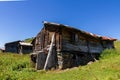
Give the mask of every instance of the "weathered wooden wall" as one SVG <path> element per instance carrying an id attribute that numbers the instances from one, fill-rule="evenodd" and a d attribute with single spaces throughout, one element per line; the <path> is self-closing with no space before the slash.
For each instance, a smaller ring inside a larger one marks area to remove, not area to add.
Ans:
<path id="1" fill-rule="evenodd" d="M 98 59 L 99 53 L 101 53 L 103 50 L 102 44 L 101 44 L 100 40 L 92 37 L 86 36 L 88 35 L 80 34 L 82 33 L 71 31 L 73 30 L 62 29 L 62 50 L 61 55 L 58 56 L 58 63 L 61 69 L 70 68 L 75 66 L 84 65 L 88 63 L 90 61 L 95 61 L 93 60 Z M 72 37 L 73 36 L 75 37 Z M 76 39 L 73 39 L 74 38 Z"/>
<path id="2" fill-rule="evenodd" d="M 55 39 L 54 44 L 56 47 L 57 51 L 60 51 L 61 47 L 61 42 L 62 44 L 61 40 L 61 36 L 60 32 L 55 31 L 55 32 L 54 32 L 44 29 L 43 28 L 39 34 L 38 32 L 38 36 L 37 34 L 34 46 L 34 48 L 35 51 L 40 51 L 50 45 L 51 41 L 52 35 L 55 33 Z"/>
<path id="3" fill-rule="evenodd" d="M 89 49 L 89 53 L 101 53 L 103 50 L 103 48 L 100 42 L 97 42 L 89 41 L 88 45 Z"/>
<path id="4" fill-rule="evenodd" d="M 32 53 L 30 57 L 31 57 L 31 62 L 33 66 L 34 67 L 38 70 L 44 69 L 45 64 L 46 60 L 48 54 L 45 53 L 45 51 L 38 51 L 40 52 Z M 50 56 L 49 55 L 50 59 L 49 57 L 48 62 L 46 65 L 46 70 L 54 68 L 54 69 L 58 68 L 58 59 L 56 49 L 53 45 L 52 50 L 52 52 Z"/>
<path id="5" fill-rule="evenodd" d="M 29 53 L 33 52 L 32 46 L 22 46 L 22 53 Z"/>
<path id="6" fill-rule="evenodd" d="M 101 53 L 103 49 L 101 44 L 100 41 L 95 39 L 97 41 L 90 40 L 88 35 L 88 37 L 84 37 L 84 35 L 82 35 L 79 33 L 73 33 L 74 34 L 78 36 L 77 40 L 73 41 L 70 40 L 72 40 L 72 36 L 71 38 L 72 34 L 71 33 L 73 32 L 71 31 L 72 32 L 65 30 L 67 29 L 64 30 L 63 28 L 62 35 L 62 48 L 63 46 L 62 50 L 65 51 L 76 51 L 81 52 L 96 53 Z"/>
<path id="7" fill-rule="evenodd" d="M 48 54 L 46 54 L 42 51 L 37 54 L 36 63 L 36 69 L 39 70 L 44 68 L 45 63 L 47 55 Z"/>
<path id="8" fill-rule="evenodd" d="M 16 43 L 6 44 L 5 47 L 5 51 L 8 52 L 18 53 L 20 51 L 18 50 L 19 48 L 18 42 L 14 42 Z"/>
<path id="9" fill-rule="evenodd" d="M 114 42 L 112 41 L 105 40 L 107 41 L 102 41 L 103 47 L 105 49 L 109 49 L 114 48 Z"/>
<path id="10" fill-rule="evenodd" d="M 54 68 L 55 70 L 58 66 L 58 61 L 56 49 L 53 45 L 51 55 L 49 57 L 48 62 L 46 68 L 46 70 Z"/>

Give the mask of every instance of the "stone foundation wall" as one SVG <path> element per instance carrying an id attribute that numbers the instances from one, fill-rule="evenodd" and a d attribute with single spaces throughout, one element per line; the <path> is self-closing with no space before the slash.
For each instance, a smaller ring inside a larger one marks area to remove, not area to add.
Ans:
<path id="1" fill-rule="evenodd" d="M 62 52 L 61 55 L 58 56 L 58 60 L 59 68 L 62 69 L 70 68 L 79 66 L 82 65 L 80 66 L 85 65 L 89 62 L 92 61 L 93 62 L 98 59 L 99 59 L 99 54 L 95 54 L 85 53 L 81 53 L 77 54 L 79 53 L 66 52 Z"/>

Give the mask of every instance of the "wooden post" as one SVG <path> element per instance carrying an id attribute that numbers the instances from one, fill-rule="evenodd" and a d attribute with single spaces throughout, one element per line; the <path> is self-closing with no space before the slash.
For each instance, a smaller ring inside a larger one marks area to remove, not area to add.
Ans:
<path id="1" fill-rule="evenodd" d="M 52 52 L 52 49 L 54 41 L 55 34 L 55 32 L 52 36 L 51 42 L 49 50 L 46 61 L 44 67 L 44 69 L 45 71 L 48 63 L 48 61 Z"/>
<path id="2" fill-rule="evenodd" d="M 22 54 L 22 45 L 20 45 L 20 54 Z"/>
<path id="3" fill-rule="evenodd" d="M 60 33 L 60 50 L 62 50 L 62 33 Z"/>

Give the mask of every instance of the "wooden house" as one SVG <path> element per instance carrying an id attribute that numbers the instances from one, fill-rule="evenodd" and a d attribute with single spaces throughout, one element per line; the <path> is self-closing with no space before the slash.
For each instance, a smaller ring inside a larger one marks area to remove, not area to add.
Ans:
<path id="1" fill-rule="evenodd" d="M 34 52 L 37 54 L 31 54 L 31 59 L 36 65 L 36 69 L 50 69 L 54 67 L 54 68 L 58 68 L 62 69 L 69 68 L 81 65 L 85 65 L 86 64 L 90 61 L 94 61 L 94 60 L 98 59 L 99 56 L 101 52 L 105 49 L 109 49 L 114 48 L 114 42 L 116 39 L 108 37 L 100 36 L 87 32 L 81 30 L 65 25 L 55 23 L 45 22 L 44 21 L 44 26 L 41 31 L 37 34 L 36 38 L 34 39 L 32 43 L 34 48 Z M 52 44 L 52 49 L 51 47 Z"/>
<path id="2" fill-rule="evenodd" d="M 31 53 L 33 51 L 32 46 L 32 44 L 28 43 L 26 43 L 22 41 L 19 40 L 19 41 L 10 42 L 5 44 L 5 51 L 8 52 L 19 53 L 20 54 L 27 53 Z"/>

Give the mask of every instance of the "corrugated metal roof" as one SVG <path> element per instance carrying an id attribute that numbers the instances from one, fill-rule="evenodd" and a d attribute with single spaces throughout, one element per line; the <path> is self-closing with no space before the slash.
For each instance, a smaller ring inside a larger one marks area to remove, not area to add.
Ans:
<path id="1" fill-rule="evenodd" d="M 33 45 L 30 43 L 20 42 L 19 41 L 20 45 L 31 46 Z"/>
<path id="2" fill-rule="evenodd" d="M 44 21 L 43 23 L 46 24 L 52 25 L 61 26 L 61 25 L 71 29 L 74 29 L 79 31 L 90 36 L 97 38 L 101 38 L 101 40 L 106 40 L 113 41 L 117 40 L 117 39 L 109 37 L 99 35 L 88 32 L 84 31 L 71 27 L 67 25 L 60 24 L 51 22 Z"/>
<path id="3" fill-rule="evenodd" d="M 109 40 L 113 41 L 117 40 L 117 39 L 109 37 L 103 36 L 101 36 L 102 40 Z"/>

